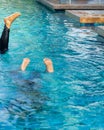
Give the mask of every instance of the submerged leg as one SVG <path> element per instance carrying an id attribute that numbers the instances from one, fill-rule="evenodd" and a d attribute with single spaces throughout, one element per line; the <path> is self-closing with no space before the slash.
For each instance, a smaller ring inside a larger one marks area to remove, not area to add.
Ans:
<path id="1" fill-rule="evenodd" d="M 13 14 L 5 18 L 4 17 L 4 22 L 5 24 L 4 29 L 1 36 L 0 43 L 0 52 L 1 54 L 5 53 L 8 49 L 9 37 L 10 27 L 12 23 L 16 18 L 20 16 L 20 13 L 17 12 Z"/>

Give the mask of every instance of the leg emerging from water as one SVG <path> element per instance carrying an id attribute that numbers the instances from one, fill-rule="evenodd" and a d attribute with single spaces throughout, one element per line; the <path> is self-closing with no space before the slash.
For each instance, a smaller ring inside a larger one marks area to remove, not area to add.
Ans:
<path id="1" fill-rule="evenodd" d="M 21 66 L 21 70 L 24 71 L 25 71 L 27 67 L 30 62 L 30 59 L 28 58 L 24 58 L 22 63 Z"/>
<path id="2" fill-rule="evenodd" d="M 8 49 L 9 37 L 9 33 L 10 31 L 6 26 L 5 24 L 4 29 L 2 33 L 2 35 L 0 41 L 0 52 L 1 54 L 5 53 Z"/>
<path id="3" fill-rule="evenodd" d="M 43 58 L 45 59 L 43 60 L 45 65 L 46 65 L 46 71 L 50 73 L 54 72 L 53 64 L 51 60 L 52 59 L 47 58 Z"/>
<path id="4" fill-rule="evenodd" d="M 4 29 L 1 36 L 0 43 L 0 52 L 1 54 L 5 53 L 8 49 L 9 37 L 10 27 L 12 23 L 16 18 L 20 16 L 20 13 L 17 12 L 13 14 L 5 18 L 4 17 L 4 22 L 5 24 Z"/>
<path id="5" fill-rule="evenodd" d="M 54 72 L 54 68 L 53 65 L 52 60 L 48 58 L 44 58 L 44 60 L 43 60 L 46 67 L 46 71 L 50 73 Z M 21 71 L 25 71 L 27 67 L 30 62 L 30 59 L 28 58 L 24 58 L 22 62 L 21 67 L 20 66 Z"/>

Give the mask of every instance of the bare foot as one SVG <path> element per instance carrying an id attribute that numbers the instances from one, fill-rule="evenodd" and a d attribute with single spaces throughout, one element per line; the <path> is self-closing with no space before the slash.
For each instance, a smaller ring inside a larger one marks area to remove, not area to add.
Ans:
<path id="1" fill-rule="evenodd" d="M 43 58 L 45 59 L 43 60 L 45 65 L 46 65 L 46 68 L 47 72 L 51 72 L 50 73 L 54 72 L 52 60 L 51 62 L 51 59 L 47 58 Z"/>
<path id="2" fill-rule="evenodd" d="M 26 68 L 30 62 L 30 59 L 28 58 L 24 58 L 22 63 L 21 66 L 21 70 L 24 71 L 26 70 Z"/>
<path id="3" fill-rule="evenodd" d="M 7 28 L 10 28 L 11 25 L 14 20 L 21 15 L 19 12 L 17 12 L 13 14 L 5 18 L 4 17 L 4 22 Z"/>

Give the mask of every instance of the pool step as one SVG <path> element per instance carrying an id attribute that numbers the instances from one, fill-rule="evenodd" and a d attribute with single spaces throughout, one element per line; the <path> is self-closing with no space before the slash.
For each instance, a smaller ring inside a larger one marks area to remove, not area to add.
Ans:
<path id="1" fill-rule="evenodd" d="M 102 10 L 95 10 L 97 11 L 93 10 L 66 10 L 66 15 L 71 16 L 69 17 L 77 18 L 75 19 L 79 20 L 80 23 L 98 23 L 103 24 L 104 22 L 104 11 Z"/>
<path id="2" fill-rule="evenodd" d="M 104 37 L 104 26 L 99 26 L 95 28 L 95 30 L 100 36 Z"/>
<path id="3" fill-rule="evenodd" d="M 91 15 L 93 16 L 84 16 L 80 17 L 80 23 L 104 23 L 104 16 L 95 16 Z"/>
<path id="4" fill-rule="evenodd" d="M 94 23 L 100 24 L 104 24 L 104 11 L 102 10 L 95 10 L 97 11 L 93 10 L 84 10 L 86 11 L 82 10 L 66 10 L 65 14 L 66 12 L 66 16 L 67 14 L 70 18 L 71 17 L 75 19 L 79 22 L 83 24 L 83 23 L 86 24 L 96 24 Z M 104 37 L 104 26 L 97 26 L 99 27 L 95 27 L 95 30 L 99 35 Z"/>

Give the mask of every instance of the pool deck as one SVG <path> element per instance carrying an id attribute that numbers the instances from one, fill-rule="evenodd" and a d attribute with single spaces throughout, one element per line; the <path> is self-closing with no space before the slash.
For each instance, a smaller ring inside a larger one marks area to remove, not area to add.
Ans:
<path id="1" fill-rule="evenodd" d="M 61 3 L 60 0 L 38 0 L 36 1 L 44 5 L 52 10 L 71 10 L 76 9 L 74 10 L 79 9 L 77 10 L 81 9 L 86 10 L 86 9 L 91 10 L 89 9 L 94 10 L 104 10 L 104 4 L 99 4 L 101 3 L 97 4 L 89 4 L 88 2 L 86 3 L 81 4 L 81 1 L 79 4 L 75 2 L 76 3 Z"/>

